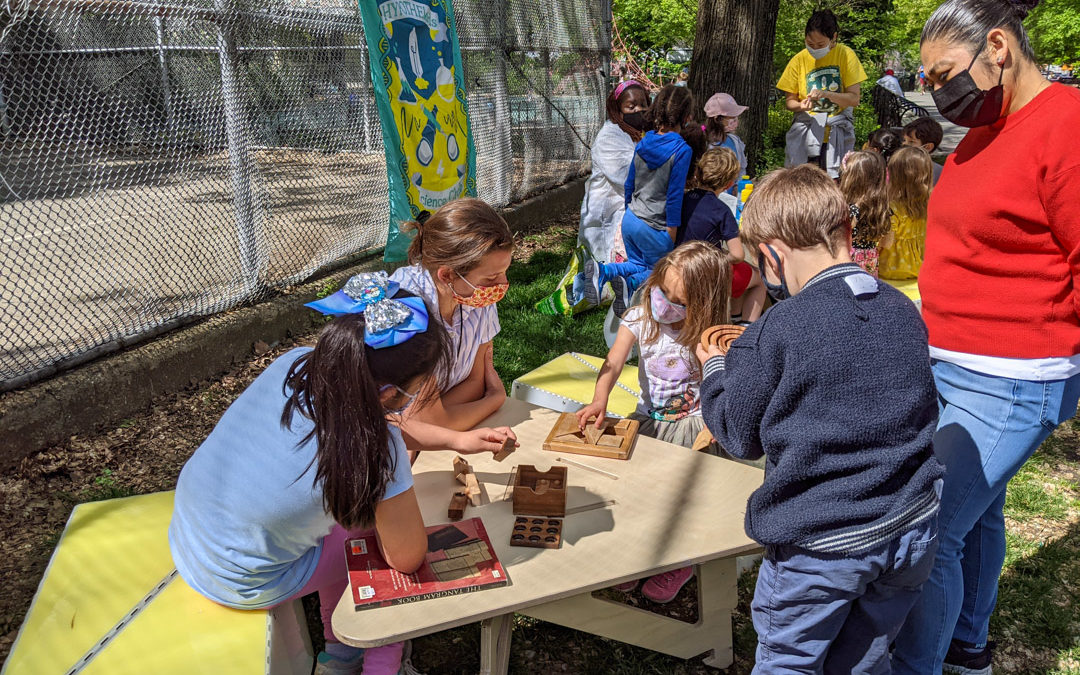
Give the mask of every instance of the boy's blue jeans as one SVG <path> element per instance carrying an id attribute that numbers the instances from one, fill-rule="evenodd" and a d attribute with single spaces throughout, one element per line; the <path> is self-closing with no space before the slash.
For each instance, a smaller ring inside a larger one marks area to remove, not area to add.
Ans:
<path id="1" fill-rule="evenodd" d="M 1004 378 L 978 373 L 944 361 L 933 361 L 932 367 L 939 396 L 939 423 L 934 439 L 935 453 L 946 468 L 939 521 L 941 542 L 931 576 L 897 639 L 892 662 L 895 673 L 938 673 L 953 638 L 981 647 L 987 643 L 988 623 L 996 602 L 998 581 L 1006 553 L 1005 526 L 1003 512 L 1007 484 L 1058 424 L 1075 416 L 1080 395 L 1080 375 L 1064 380 L 1042 382 Z"/>
<path id="2" fill-rule="evenodd" d="M 621 276 L 627 280 L 628 292 L 631 296 L 636 289 L 645 281 L 655 265 L 661 258 L 673 249 L 673 242 L 666 228 L 662 231 L 655 230 L 635 215 L 628 207 L 622 220 L 622 234 L 628 260 L 623 263 L 608 263 L 599 265 L 599 287 L 601 288 L 614 277 Z"/>
<path id="3" fill-rule="evenodd" d="M 881 546 L 860 555 L 815 553 L 795 546 L 768 546 L 760 569 L 752 605 L 752 619 L 759 638 L 754 673 L 889 673 L 889 647 L 930 573 L 937 547 L 937 518 L 930 518 Z"/>

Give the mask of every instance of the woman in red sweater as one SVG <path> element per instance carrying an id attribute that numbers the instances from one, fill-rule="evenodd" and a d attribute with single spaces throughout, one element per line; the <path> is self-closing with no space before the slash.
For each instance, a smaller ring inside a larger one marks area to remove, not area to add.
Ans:
<path id="1" fill-rule="evenodd" d="M 933 572 L 896 643 L 892 665 L 897 673 L 989 673 L 988 622 L 996 601 L 998 580 L 1006 551 L 1003 509 L 1007 483 L 1059 423 L 1076 415 L 1080 386 L 1080 161 L 1074 138 L 1080 123 L 1080 92 L 1046 80 L 1040 73 L 1021 20 L 1039 0 L 947 0 L 928 19 L 921 37 L 921 54 L 939 111 L 952 122 L 972 128 L 947 163 L 929 203 L 925 260 L 919 281 L 940 410 L 934 450 L 946 467 L 939 520 L 940 545 Z"/>

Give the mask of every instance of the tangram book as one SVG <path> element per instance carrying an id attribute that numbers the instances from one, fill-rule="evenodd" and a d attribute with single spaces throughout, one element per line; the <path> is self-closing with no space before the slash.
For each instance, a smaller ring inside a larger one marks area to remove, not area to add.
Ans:
<path id="1" fill-rule="evenodd" d="M 412 574 L 404 574 L 390 567 L 380 554 L 374 531 L 346 541 L 345 546 L 350 586 L 355 606 L 359 610 L 470 592 L 487 588 L 507 585 L 509 580 L 504 568 L 497 558 L 482 522 L 478 517 L 455 523 L 428 527 L 428 552 L 424 563 L 418 571 Z"/>

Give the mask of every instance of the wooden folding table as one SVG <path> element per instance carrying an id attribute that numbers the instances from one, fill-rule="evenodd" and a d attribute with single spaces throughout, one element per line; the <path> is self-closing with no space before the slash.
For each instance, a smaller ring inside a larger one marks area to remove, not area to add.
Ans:
<path id="1" fill-rule="evenodd" d="M 762 483 L 763 473 L 759 469 L 639 436 L 629 461 L 548 452 L 540 448 L 559 413 L 510 399 L 483 426 L 512 426 L 521 446 L 501 464 L 485 454 L 468 457 L 491 503 L 466 509 L 465 518 L 480 516 L 512 583 L 505 587 L 357 612 L 347 591 L 333 613 L 333 631 L 345 643 L 367 648 L 425 635 L 472 622 L 482 621 L 482 673 L 505 673 L 508 667 L 510 632 L 514 612 L 686 659 L 711 651 L 704 662 L 721 669 L 733 663 L 731 613 L 737 602 L 736 557 L 759 550 L 742 528 L 748 495 Z M 509 541 L 513 519 L 508 484 L 516 464 L 568 467 L 567 510 L 599 504 L 605 505 L 565 516 L 562 545 L 558 550 L 511 547 Z M 699 620 L 691 624 L 591 595 L 592 591 L 680 567 L 695 564 L 699 591 Z M 422 452 L 413 469 L 416 491 L 426 525 L 447 522 L 447 506 L 455 486 L 451 452 Z"/>

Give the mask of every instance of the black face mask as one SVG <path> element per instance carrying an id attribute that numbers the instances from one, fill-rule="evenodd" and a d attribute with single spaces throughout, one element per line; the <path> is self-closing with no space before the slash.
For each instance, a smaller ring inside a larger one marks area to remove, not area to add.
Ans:
<path id="1" fill-rule="evenodd" d="M 765 271 L 766 267 L 764 253 L 759 251 L 758 259 L 760 275 L 765 286 L 770 296 L 777 302 L 790 298 L 791 294 L 787 285 L 783 270 L 783 265 L 778 255 L 772 247 L 766 245 L 766 247 L 776 263 L 780 280 L 780 284 L 774 284 L 767 280 Z"/>
<path id="2" fill-rule="evenodd" d="M 1004 91 L 1001 82 L 1004 68 L 1002 64 L 998 85 L 988 90 L 981 90 L 975 83 L 969 72 L 979 54 L 977 53 L 966 70 L 950 79 L 940 88 L 932 91 L 932 97 L 940 113 L 949 121 L 960 126 L 972 128 L 990 125 L 997 121 L 1001 115 Z"/>
<path id="3" fill-rule="evenodd" d="M 639 131 L 644 131 L 647 126 L 647 122 L 643 113 L 639 111 L 628 113 L 623 114 L 623 121 L 630 127 Z"/>

